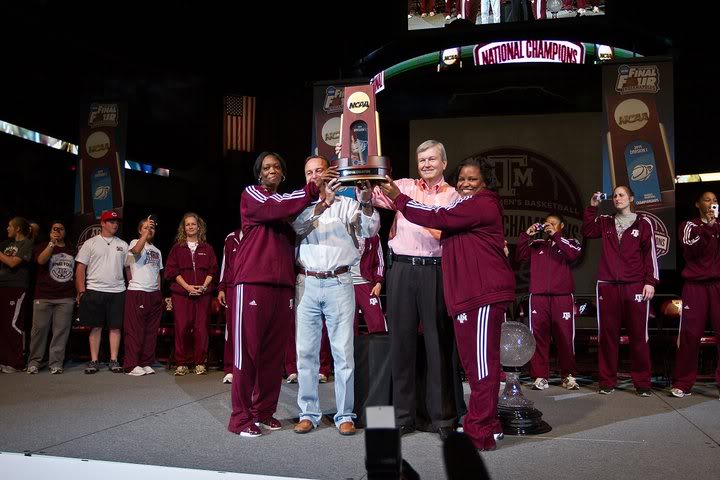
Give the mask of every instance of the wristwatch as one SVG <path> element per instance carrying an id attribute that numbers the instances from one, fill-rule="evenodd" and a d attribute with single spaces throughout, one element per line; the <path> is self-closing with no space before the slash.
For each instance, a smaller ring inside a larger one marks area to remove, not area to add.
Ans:
<path id="1" fill-rule="evenodd" d="M 367 202 L 360 201 L 362 202 L 359 202 L 362 208 L 368 208 L 372 206 L 372 202 L 370 201 L 365 201 Z"/>

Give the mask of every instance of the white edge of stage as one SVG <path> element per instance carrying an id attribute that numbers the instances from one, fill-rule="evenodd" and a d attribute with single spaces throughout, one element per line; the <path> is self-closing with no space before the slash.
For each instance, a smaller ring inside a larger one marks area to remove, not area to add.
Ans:
<path id="1" fill-rule="evenodd" d="M 7 480 L 28 480 L 52 478 L 54 480 L 76 480 L 80 478 L 101 478 L 105 480 L 150 479 L 158 480 L 303 480 L 296 477 L 283 477 L 181 468 L 84 459 L 18 453 L 0 452 L 0 476 Z"/>

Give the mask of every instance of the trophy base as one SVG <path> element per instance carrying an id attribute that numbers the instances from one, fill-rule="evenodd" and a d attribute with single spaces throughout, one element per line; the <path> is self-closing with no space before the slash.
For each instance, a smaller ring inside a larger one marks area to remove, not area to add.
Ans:
<path id="1" fill-rule="evenodd" d="M 358 167 L 356 168 L 347 168 L 339 171 L 339 182 L 344 184 L 353 183 L 360 181 L 369 181 L 373 183 L 381 183 L 386 181 L 385 175 L 390 175 L 391 171 L 389 168 L 382 168 L 374 167 L 370 168 L 364 167 Z"/>
<path id="2" fill-rule="evenodd" d="M 551 426 L 542 420 L 542 413 L 538 410 L 534 408 L 511 408 L 499 406 L 498 411 L 503 431 L 506 435 L 534 435 L 546 433 L 552 430 Z"/>

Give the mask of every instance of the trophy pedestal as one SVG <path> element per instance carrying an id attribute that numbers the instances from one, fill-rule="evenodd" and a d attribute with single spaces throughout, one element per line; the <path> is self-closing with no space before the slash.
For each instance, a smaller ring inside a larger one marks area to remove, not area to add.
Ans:
<path id="1" fill-rule="evenodd" d="M 360 181 L 370 181 L 374 183 L 386 182 L 385 175 L 391 175 L 391 170 L 389 158 L 382 156 L 369 156 L 367 162 L 361 164 L 346 158 L 342 158 L 331 162 L 331 166 L 338 166 L 339 182 L 345 184 L 351 184 Z"/>
<path id="2" fill-rule="evenodd" d="M 552 430 L 551 426 L 542 420 L 542 413 L 533 407 L 529 408 L 519 407 L 505 407 L 499 406 L 498 410 L 503 432 L 507 435 L 533 435 L 546 433 Z"/>
<path id="3" fill-rule="evenodd" d="M 498 411 L 500 420 L 504 433 L 508 435 L 533 435 L 546 433 L 552 430 L 552 427 L 542 420 L 542 413 L 534 407 L 534 403 L 529 399 L 523 395 L 519 380 L 519 368 L 508 367 L 504 368 L 506 374 L 506 384 L 498 402 Z"/>

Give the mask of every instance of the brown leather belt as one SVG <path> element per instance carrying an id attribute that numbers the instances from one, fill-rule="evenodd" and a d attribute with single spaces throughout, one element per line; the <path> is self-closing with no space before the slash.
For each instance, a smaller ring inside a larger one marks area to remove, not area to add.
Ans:
<path id="1" fill-rule="evenodd" d="M 321 279 L 333 278 L 350 271 L 350 266 L 343 266 L 345 267 L 340 267 L 332 271 L 315 271 L 307 270 L 303 268 L 299 268 L 299 273 L 308 276 L 312 276 Z"/>

